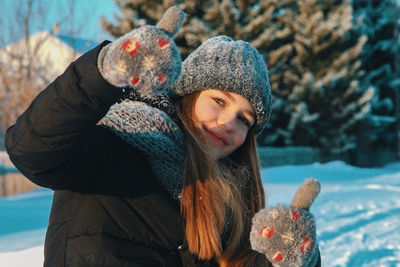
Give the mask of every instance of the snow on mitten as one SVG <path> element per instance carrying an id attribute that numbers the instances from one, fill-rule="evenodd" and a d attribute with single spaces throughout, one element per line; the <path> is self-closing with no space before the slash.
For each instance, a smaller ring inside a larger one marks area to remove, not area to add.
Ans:
<path id="1" fill-rule="evenodd" d="M 309 178 L 300 186 L 294 197 L 290 206 L 279 205 L 276 207 L 260 210 L 253 218 L 250 239 L 252 249 L 257 251 L 266 255 L 267 259 L 276 267 L 290 266 L 305 267 L 314 267 L 318 261 L 319 255 L 316 237 L 316 228 L 314 216 L 308 211 L 310 207 L 320 191 L 320 184 L 318 180 Z"/>
<path id="2" fill-rule="evenodd" d="M 160 94 L 180 77 L 182 64 L 179 51 L 172 39 L 180 28 L 186 15 L 180 8 L 174 6 L 168 9 L 156 26 L 145 25 L 124 35 L 102 49 L 98 59 L 98 68 L 104 79 L 115 86 L 135 90 L 149 96 Z"/>

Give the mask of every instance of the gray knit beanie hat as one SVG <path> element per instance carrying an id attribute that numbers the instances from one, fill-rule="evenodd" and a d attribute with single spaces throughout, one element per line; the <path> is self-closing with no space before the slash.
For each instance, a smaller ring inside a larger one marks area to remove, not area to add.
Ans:
<path id="1" fill-rule="evenodd" d="M 256 114 L 256 123 L 255 127 L 257 135 L 264 128 L 269 119 L 271 111 L 271 90 L 267 68 L 263 59 L 256 49 L 252 47 L 250 43 L 241 40 L 236 41 L 227 36 L 217 36 L 206 41 L 186 58 L 182 64 L 182 73 L 180 78 L 170 89 L 175 96 L 184 96 L 189 94 L 207 89 L 217 89 L 232 92 L 243 96 L 250 102 L 254 109 Z"/>

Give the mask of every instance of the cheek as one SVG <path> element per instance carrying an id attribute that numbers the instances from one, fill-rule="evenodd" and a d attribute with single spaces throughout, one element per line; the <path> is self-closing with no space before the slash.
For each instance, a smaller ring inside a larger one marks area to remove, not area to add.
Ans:
<path id="1" fill-rule="evenodd" d="M 209 105 L 204 104 L 200 104 L 195 106 L 195 115 L 197 122 L 208 122 L 214 120 L 216 116 L 216 113 L 214 109 Z"/>
<path id="2" fill-rule="evenodd" d="M 204 111 L 204 104 L 203 106 L 201 102 L 200 103 L 196 103 L 194 107 L 194 114 L 193 118 L 194 120 L 197 124 L 203 121 L 204 121 L 205 112 Z"/>
<path id="3" fill-rule="evenodd" d="M 237 133 L 234 137 L 234 145 L 236 148 L 240 146 L 244 143 L 245 140 L 247 135 L 247 131 L 243 132 L 241 132 Z"/>

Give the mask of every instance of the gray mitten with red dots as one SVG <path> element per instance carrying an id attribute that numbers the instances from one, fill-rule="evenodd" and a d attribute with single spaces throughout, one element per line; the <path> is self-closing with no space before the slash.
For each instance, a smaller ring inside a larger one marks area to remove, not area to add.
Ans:
<path id="1" fill-rule="evenodd" d="M 113 42 L 102 49 L 98 58 L 98 68 L 103 78 L 113 85 L 119 87 L 135 90 L 146 95 L 152 96 L 160 94 L 180 77 L 182 64 L 178 49 L 172 39 L 180 28 L 186 15 L 178 6 L 173 6 L 166 11 L 164 15 L 156 26 L 144 26 L 134 30 L 117 39 Z"/>
<path id="2" fill-rule="evenodd" d="M 267 259 L 276 267 L 287 267 L 291 266 L 306 267 L 314 267 L 317 263 L 319 258 L 319 254 L 316 237 L 316 229 L 315 220 L 309 209 L 315 199 L 320 191 L 320 183 L 315 179 L 306 179 L 296 193 L 289 207 L 281 205 L 271 208 L 261 210 L 254 216 L 250 236 L 251 248 L 266 255 Z"/>

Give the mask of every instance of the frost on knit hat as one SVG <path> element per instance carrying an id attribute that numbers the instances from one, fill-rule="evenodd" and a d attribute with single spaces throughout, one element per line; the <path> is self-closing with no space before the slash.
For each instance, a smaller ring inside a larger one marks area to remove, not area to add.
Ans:
<path id="1" fill-rule="evenodd" d="M 176 6 L 169 8 L 156 26 L 147 25 L 134 30 L 117 39 L 109 45 L 103 48 L 100 53 L 98 61 L 98 67 L 102 75 L 107 81 L 115 86 L 132 89 L 150 96 L 162 93 L 173 83 L 179 78 L 182 64 L 179 51 L 172 39 L 178 31 L 182 24 L 186 14 Z"/>
<path id="2" fill-rule="evenodd" d="M 259 133 L 265 126 L 269 118 L 271 110 L 271 90 L 267 68 L 263 59 L 256 49 L 252 47 L 249 43 L 241 40 L 236 41 L 227 36 L 217 36 L 206 41 L 186 58 L 182 64 L 182 74 L 178 81 L 170 87 L 172 95 L 178 96 L 182 96 L 207 89 L 217 89 L 232 92 L 244 96 L 252 105 L 256 114 L 256 132 Z"/>

